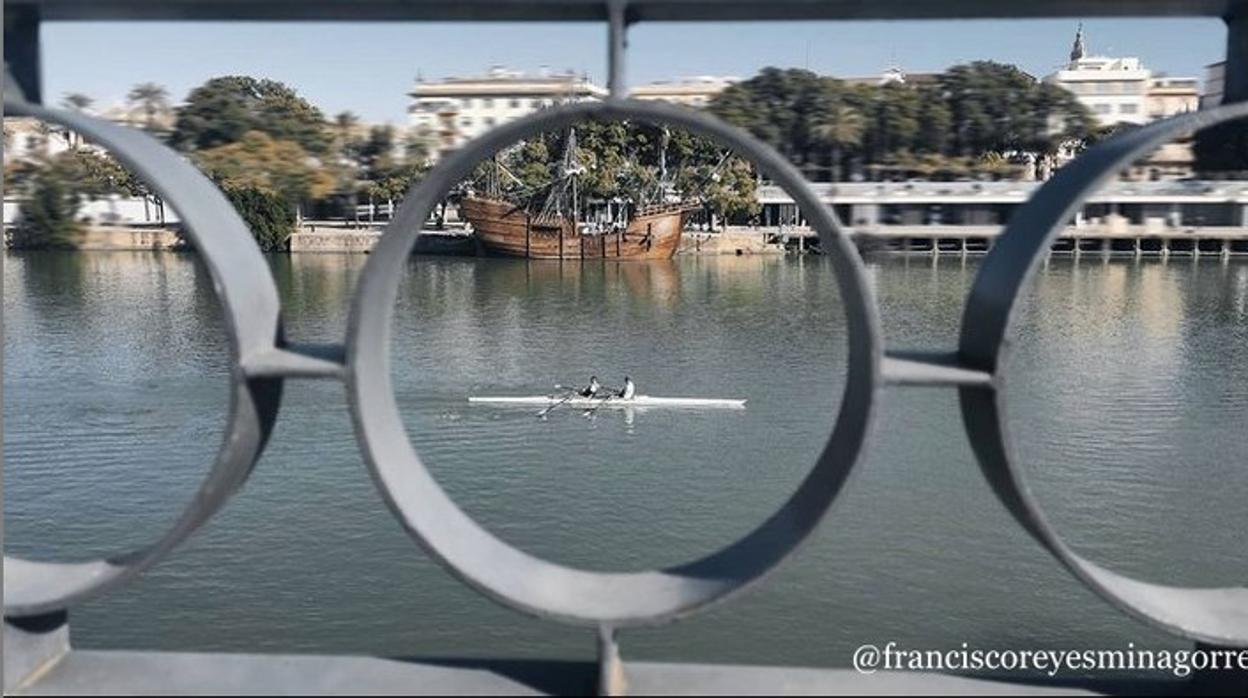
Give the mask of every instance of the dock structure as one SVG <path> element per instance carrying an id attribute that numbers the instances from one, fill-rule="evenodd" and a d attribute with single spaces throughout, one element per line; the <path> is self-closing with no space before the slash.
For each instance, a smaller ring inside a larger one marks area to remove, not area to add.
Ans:
<path id="1" fill-rule="evenodd" d="M 1248 180 L 1177 180 L 1113 183 L 1091 197 L 1072 218 L 1050 249 L 1059 254 L 1104 254 L 1146 256 L 1193 255 L 1231 256 L 1248 254 Z M 993 182 L 814 183 L 810 185 L 824 203 L 832 208 L 861 250 L 935 254 L 975 254 L 988 252 L 1017 208 L 1029 200 L 1041 182 Z M 774 186 L 764 185 L 757 194 L 762 208 L 762 229 L 785 242 L 790 249 L 800 249 L 814 234 L 788 195 Z"/>
<path id="2" fill-rule="evenodd" d="M 1167 257 L 1172 255 L 1221 257 L 1248 256 L 1248 228 L 1185 228 L 1156 232 L 1143 229 L 1138 230 L 1112 231 L 1101 228 L 1077 228 L 1071 227 L 1050 246 L 1050 254 L 1079 256 L 1088 255 L 1149 257 Z M 881 228 L 851 231 L 851 237 L 861 251 L 940 255 L 965 255 L 985 254 L 990 251 L 1003 231 L 1004 227 L 901 226 L 896 229 Z"/>

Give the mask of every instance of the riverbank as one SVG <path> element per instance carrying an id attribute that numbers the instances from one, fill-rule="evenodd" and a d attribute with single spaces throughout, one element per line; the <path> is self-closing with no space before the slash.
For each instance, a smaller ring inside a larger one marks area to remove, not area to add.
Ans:
<path id="1" fill-rule="evenodd" d="M 1154 226 L 1125 226 L 1117 230 L 1104 226 L 1069 226 L 1052 245 L 1051 253 L 1061 255 L 1194 256 L 1237 257 L 1248 256 L 1248 227 L 1216 226 L 1169 228 Z M 854 229 L 848 234 L 863 254 L 972 255 L 988 253 L 1004 230 L 1002 226 L 913 225 Z M 714 232 L 685 230 L 677 255 L 759 255 L 819 253 L 818 235 L 808 227 L 763 228 L 731 227 Z M 185 242 L 175 228 L 151 226 L 87 226 L 73 244 L 78 251 L 153 251 L 186 249 Z M 382 226 L 350 227 L 319 222 L 307 224 L 289 238 L 289 253 L 368 254 L 376 246 L 384 230 Z M 424 255 L 477 256 L 481 253 L 474 237 L 466 227 L 452 225 L 442 229 L 425 229 L 415 242 L 414 253 Z M 10 243 L 6 230 L 6 246 Z"/>
<path id="2" fill-rule="evenodd" d="M 775 235 L 758 229 L 744 228 L 730 228 L 720 232 L 684 231 L 677 254 L 724 255 L 784 254 L 787 248 Z M 290 252 L 341 253 L 369 253 L 378 242 L 382 233 L 382 228 L 333 228 L 321 225 L 307 227 L 290 237 Z M 471 256 L 480 253 L 471 233 L 464 228 L 449 228 L 440 230 L 432 229 L 424 230 L 416 242 L 415 253 Z"/>
<path id="3" fill-rule="evenodd" d="M 84 226 L 75 236 L 71 242 L 73 249 L 80 251 L 161 251 L 182 249 L 186 247 L 186 243 L 175 229 L 155 226 L 92 226 Z M 13 248 L 10 228 L 5 228 L 5 248 Z"/>

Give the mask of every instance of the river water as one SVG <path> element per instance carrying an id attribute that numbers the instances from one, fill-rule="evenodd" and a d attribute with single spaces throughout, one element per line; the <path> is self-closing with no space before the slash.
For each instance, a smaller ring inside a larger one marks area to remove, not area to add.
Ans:
<path id="1" fill-rule="evenodd" d="M 829 433 L 845 371 L 845 331 L 832 268 L 820 258 L 679 258 L 670 263 L 560 265 L 506 260 L 413 258 L 400 294 L 394 341 L 395 387 L 410 435 L 436 477 L 461 506 L 504 540 L 552 560 L 595 569 L 631 570 L 680 562 L 724 545 L 757 525 L 792 492 Z M 1248 577 L 1243 535 L 1248 524 L 1248 261 L 1054 260 L 1043 269 L 1023 315 L 1009 372 L 1011 422 L 1035 490 L 1054 523 L 1082 553 L 1119 571 L 1171 584 L 1242 584 Z M 1182 647 L 1180 642 L 1117 612 L 1070 577 L 1014 524 L 983 482 L 962 430 L 953 390 L 886 390 L 866 458 L 832 513 L 806 547 L 753 592 L 670 627 L 629 631 L 621 637 L 627 658 L 846 667 L 857 645 L 893 641 L 912 648 L 1069 648 Z M 409 539 L 384 506 L 361 462 L 340 383 L 296 380 L 288 385 L 276 432 L 249 483 L 205 528 L 140 580 L 73 610 L 74 642 L 83 647 L 575 658 L 593 656 L 592 634 L 505 610 L 455 581 Z M 191 255 L 117 252 L 9 254 L 4 265 L 4 494 L 6 551 L 38 558 L 81 559 L 149 542 L 183 507 L 216 450 L 226 409 L 227 348 L 211 286 Z M 914 258 L 873 259 L 869 264 L 890 348 L 951 349 L 976 260 Z M 306 255 L 271 259 L 292 340 L 340 342 L 352 289 L 366 256 Z M 627 372 L 647 394 L 749 398 L 745 411 L 557 411 L 538 421 L 534 409 L 469 406 L 468 395 L 536 394 L 592 374 L 614 386 Z"/>

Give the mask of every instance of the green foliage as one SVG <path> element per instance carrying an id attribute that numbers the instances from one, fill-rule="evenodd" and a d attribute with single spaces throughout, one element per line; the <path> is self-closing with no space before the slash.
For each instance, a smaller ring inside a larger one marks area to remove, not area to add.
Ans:
<path id="1" fill-rule="evenodd" d="M 664 185 L 670 186 L 686 200 L 702 200 L 708 209 L 721 216 L 747 216 L 756 213 L 758 206 L 754 198 L 757 178 L 750 163 L 731 155 L 712 141 L 684 131 L 644 122 L 592 120 L 576 124 L 577 145 L 575 159 L 584 168 L 577 180 L 578 194 L 585 201 L 626 200 L 640 207 L 664 202 Z M 543 132 L 503 153 L 498 158 L 516 180 L 499 183 L 507 195 L 518 200 L 540 201 L 557 179 L 568 132 Z M 482 181 L 491 176 L 489 163 L 483 163 L 474 175 L 475 180 Z"/>
<path id="2" fill-rule="evenodd" d="M 812 126 L 822 120 L 821 108 L 826 104 L 827 93 L 830 88 L 827 79 L 807 70 L 767 67 L 753 78 L 728 87 L 713 100 L 710 110 L 722 119 L 741 127 L 777 150 L 789 160 L 800 167 L 809 162 L 818 142 L 812 132 Z"/>
<path id="3" fill-rule="evenodd" d="M 281 250 L 286 247 L 288 239 L 295 229 L 295 215 L 289 202 L 279 194 L 257 186 L 244 185 L 240 186 L 223 186 L 223 192 L 248 226 L 261 250 L 267 252 Z"/>
<path id="4" fill-rule="evenodd" d="M 194 157 L 200 168 L 218 183 L 230 187 L 252 187 L 277 193 L 293 207 L 299 202 L 326 195 L 333 189 L 334 179 L 294 141 L 277 141 L 262 131 L 247 132 L 239 142 L 201 151 Z"/>
<path id="5" fill-rule="evenodd" d="M 370 128 L 366 137 L 360 138 L 350 133 L 359 120 L 349 112 L 343 112 L 335 118 L 338 134 L 340 166 L 337 178 L 339 189 L 373 199 L 401 199 L 414 184 L 421 179 L 428 170 L 427 152 L 422 141 L 409 137 L 400 145 L 393 126 L 381 125 Z"/>
<path id="6" fill-rule="evenodd" d="M 915 84 L 852 85 L 803 70 L 766 68 L 755 77 L 725 89 L 711 102 L 710 111 L 768 143 L 811 177 L 837 179 L 848 176 L 855 163 L 866 163 L 868 171 L 878 173 L 910 168 L 915 155 L 930 155 L 918 169 L 961 173 L 955 176 L 1001 174 L 1001 169 L 988 171 L 977 164 L 984 153 L 1010 153 L 1020 162 L 1025 155 L 1052 156 L 1064 145 L 1082 142 L 1094 135 L 1095 119 L 1074 95 L 1055 85 L 1041 83 L 1015 67 L 986 61 L 952 67 L 932 81 Z"/>
<path id="7" fill-rule="evenodd" d="M 172 138 L 174 145 L 185 150 L 211 148 L 240 141 L 245 134 L 254 131 L 266 133 L 275 140 L 296 142 L 309 153 L 320 155 L 328 151 L 331 140 L 322 112 L 281 82 L 244 76 L 226 76 L 212 79 L 192 91 L 179 111 Z"/>
<path id="8" fill-rule="evenodd" d="M 18 223 L 12 237 L 12 245 L 19 248 L 40 249 L 74 249 L 81 232 L 81 224 L 75 219 L 80 206 L 80 198 L 67 181 L 55 174 L 44 170 L 34 178 L 28 197 L 21 204 Z"/>
<path id="9" fill-rule="evenodd" d="M 365 195 L 378 199 L 400 200 L 405 196 L 415 183 L 419 182 L 429 170 L 428 164 L 401 164 L 377 173 L 376 178 L 365 183 L 364 190 Z"/>
<path id="10" fill-rule="evenodd" d="M 142 109 L 144 116 L 143 129 L 150 131 L 156 128 L 158 115 L 167 114 L 170 110 L 168 98 L 168 91 L 161 85 L 151 82 L 146 82 L 134 86 L 128 94 L 127 102 Z"/>

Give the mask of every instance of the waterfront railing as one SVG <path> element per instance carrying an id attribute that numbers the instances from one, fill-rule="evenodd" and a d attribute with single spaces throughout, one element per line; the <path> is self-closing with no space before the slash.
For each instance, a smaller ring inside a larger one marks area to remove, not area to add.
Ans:
<path id="1" fill-rule="evenodd" d="M 1052 243 L 1087 199 L 1137 158 L 1182 135 L 1248 115 L 1248 2 L 1241 0 L 1061 0 L 1045 3 L 799 0 L 259 0 L 239 3 L 231 0 L 10 0 L 5 6 L 6 113 L 35 117 L 82 134 L 108 150 L 176 209 L 219 294 L 232 354 L 227 434 L 196 496 L 170 529 L 144 547 L 89 562 L 51 562 L 4 558 L 5 690 L 40 692 L 526 692 L 829 692 L 1011 692 L 1044 690 L 1044 683 L 1005 683 L 943 675 L 866 676 L 850 671 L 625 662 L 620 642 L 631 628 L 665 624 L 700 612 L 758 585 L 797 550 L 826 516 L 867 448 L 879 395 L 886 390 L 931 388 L 957 391 L 965 429 L 986 481 L 1019 526 L 1088 589 L 1141 622 L 1205 647 L 1248 648 L 1248 587 L 1183 587 L 1157 584 L 1109 570 L 1071 549 L 1031 493 L 1003 415 L 1011 392 L 1002 371 L 1019 299 Z M 674 567 L 624 574 L 575 569 L 531 556 L 494 537 L 458 507 L 427 471 L 398 414 L 391 381 L 389 338 L 399 284 L 418 231 L 447 189 L 470 174 L 477 162 L 506 145 L 589 118 L 636 119 L 675 125 L 717 141 L 754 162 L 800 208 L 835 270 L 850 339 L 845 387 L 827 445 L 793 495 L 760 526 L 721 550 Z M 1194 15 L 1223 17 L 1228 27 L 1227 105 L 1150 124 L 1090 149 L 1029 195 L 984 260 L 968 296 L 956 345 L 915 351 L 885 345 L 877 306 L 863 264 L 835 215 L 794 167 L 770 147 L 708 114 L 668 104 L 627 100 L 624 86 L 627 29 L 638 22 L 803 19 Z M 40 23 L 65 19 L 308 20 L 589 20 L 605 22 L 610 94 L 605 100 L 552 107 L 491 130 L 443 160 L 405 197 L 358 280 L 346 336 L 331 345 L 308 345 L 282 331 L 280 299 L 268 265 L 244 223 L 219 190 L 183 158 L 141 131 L 40 104 L 39 31 Z M 362 658 L 79 651 L 69 645 L 68 613 L 74 607 L 115 589 L 162 560 L 225 505 L 248 478 L 279 419 L 285 382 L 314 379 L 344 382 L 361 454 L 383 499 L 415 541 L 462 582 L 516 611 L 596 630 L 598 664 L 499 661 L 405 662 Z M 1197 673 L 1180 691 L 1243 687 L 1243 673 Z M 1121 690 L 1123 685 L 1095 677 L 1073 680 L 1080 689 Z M 1171 691 L 1172 685 L 1138 683 L 1132 690 Z"/>

